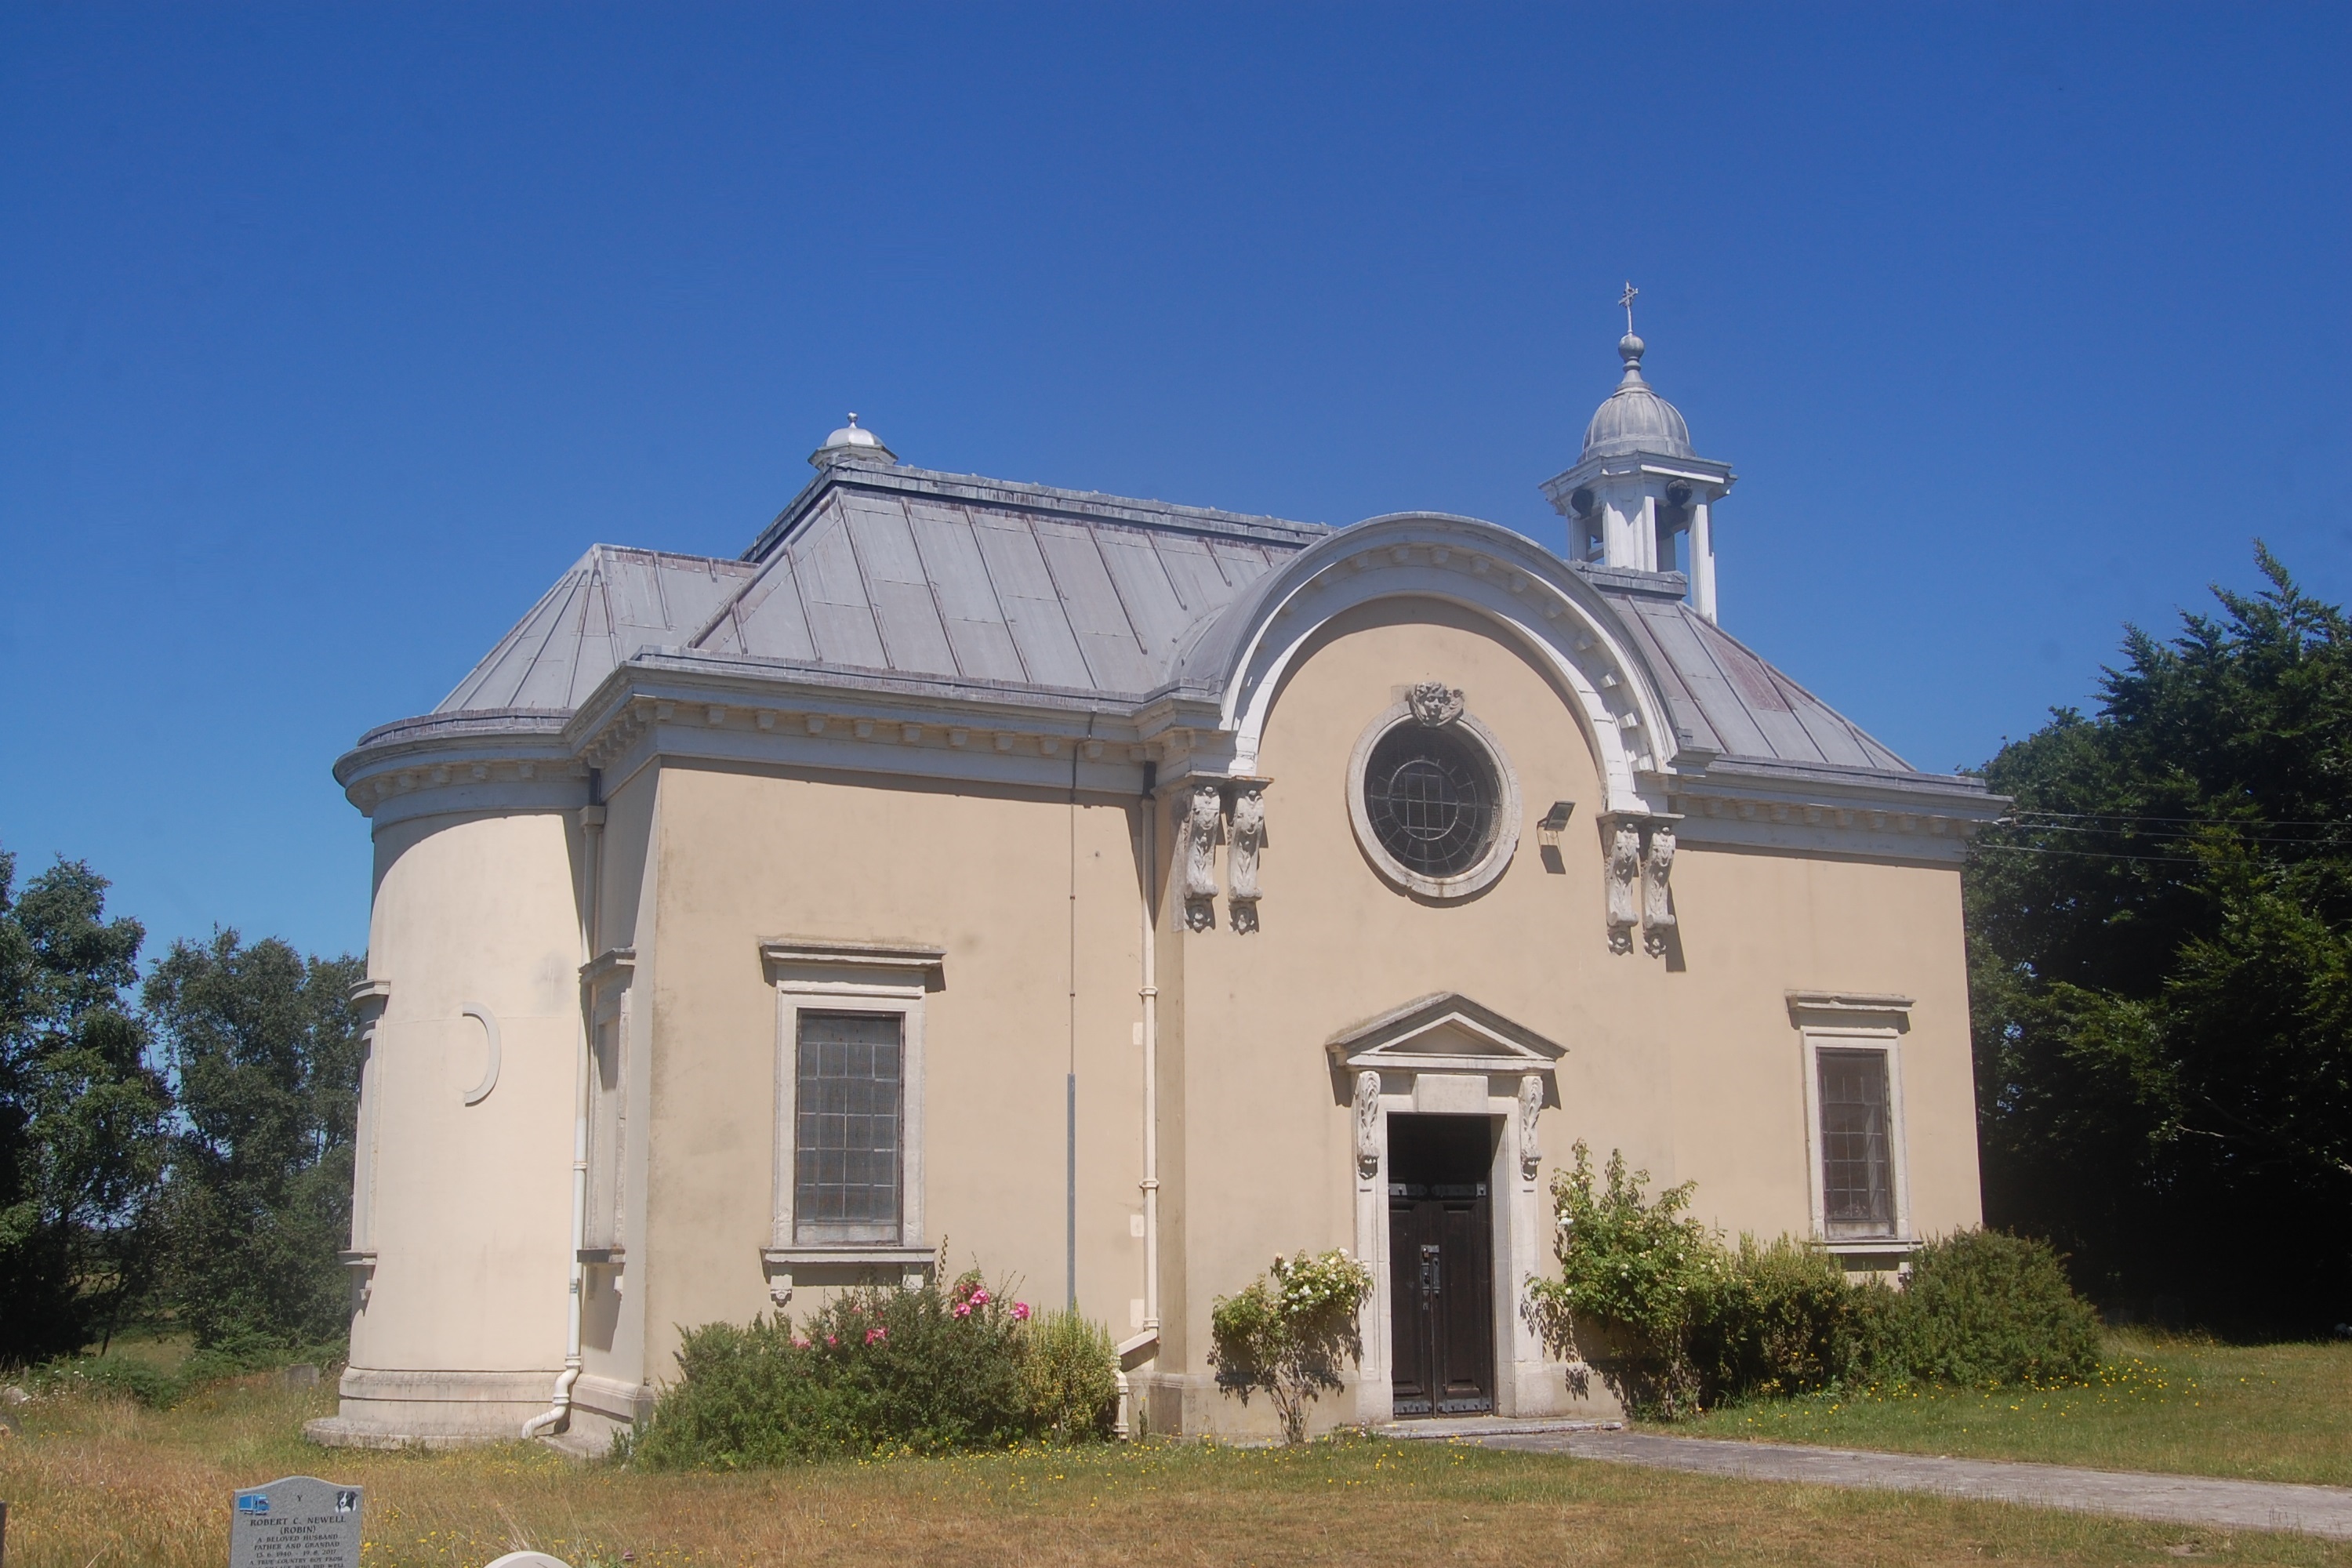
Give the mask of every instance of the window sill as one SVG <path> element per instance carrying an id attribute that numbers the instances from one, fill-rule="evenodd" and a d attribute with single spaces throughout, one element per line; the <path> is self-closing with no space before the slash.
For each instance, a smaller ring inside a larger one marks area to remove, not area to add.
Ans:
<path id="1" fill-rule="evenodd" d="M 377 1253 L 373 1249 L 339 1251 L 336 1255 L 339 1264 L 346 1268 L 372 1268 L 376 1266 Z"/>
<path id="2" fill-rule="evenodd" d="M 1918 1249 L 1920 1242 L 1915 1238 L 1895 1237 L 1844 1237 L 1826 1239 L 1819 1244 L 1831 1253 L 1842 1257 L 1906 1257 Z"/>
<path id="3" fill-rule="evenodd" d="M 576 1260 L 583 1265 L 621 1268 L 625 1262 L 625 1252 L 624 1247 L 583 1247 L 576 1251 Z"/>
<path id="4" fill-rule="evenodd" d="M 789 1247 L 763 1248 L 762 1262 L 772 1268 L 830 1265 L 891 1267 L 906 1268 L 932 1266 L 936 1261 L 936 1250 L 928 1247 L 911 1247 L 891 1244 L 854 1242 L 835 1244 L 796 1244 Z"/>

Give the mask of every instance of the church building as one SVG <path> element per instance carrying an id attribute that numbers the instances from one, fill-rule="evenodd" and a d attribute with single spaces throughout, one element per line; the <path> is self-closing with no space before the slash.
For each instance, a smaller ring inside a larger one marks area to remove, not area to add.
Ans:
<path id="1" fill-rule="evenodd" d="M 1361 1363 L 1317 1423 L 1611 1410 L 1606 1385 L 1550 1356 L 1524 1311 L 1527 1282 L 1555 1268 L 1549 1184 L 1578 1141 L 1696 1193 L 1696 1213 L 1727 1231 L 1811 1237 L 1856 1269 L 1895 1269 L 1918 1240 L 1980 1219 L 1959 875 L 1968 837 L 2000 806 L 1975 779 L 1920 773 L 1718 626 L 1715 536 L 1734 479 L 1647 382 L 1629 332 L 1621 382 L 1591 417 L 1578 460 L 1541 487 L 1566 522 L 1567 557 L 1475 518 L 1407 511 L 1339 528 L 938 471 L 906 463 L 854 416 L 811 457 L 815 478 L 732 560 L 593 545 L 433 711 L 371 730 L 333 769 L 375 844 L 352 1233 L 352 1360 L 320 1441 L 378 1445 L 562 1434 L 589 1444 L 649 1413 L 685 1325 L 805 1310 L 842 1286 L 982 1268 L 1040 1307 L 1074 1303 L 1119 1340 L 1127 1426 L 1165 1434 L 1273 1432 L 1273 1412 L 1220 1391 L 1209 1358 L 1210 1311 L 1283 1253 L 1344 1247 L 1373 1266 Z"/>

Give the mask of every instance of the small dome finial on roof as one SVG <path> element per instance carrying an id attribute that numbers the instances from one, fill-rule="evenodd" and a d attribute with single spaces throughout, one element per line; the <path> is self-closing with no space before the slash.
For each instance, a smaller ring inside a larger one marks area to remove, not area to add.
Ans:
<path id="1" fill-rule="evenodd" d="M 829 463 L 859 460 L 896 463 L 896 455 L 871 431 L 857 426 L 858 416 L 853 412 L 846 415 L 846 426 L 831 433 L 818 450 L 809 458 L 812 466 L 822 468 Z"/>
<path id="2" fill-rule="evenodd" d="M 1629 331 L 1620 342 L 1618 348 L 1623 362 L 1625 374 L 1621 384 L 1643 384 L 1639 365 L 1646 349 L 1643 340 Z"/>

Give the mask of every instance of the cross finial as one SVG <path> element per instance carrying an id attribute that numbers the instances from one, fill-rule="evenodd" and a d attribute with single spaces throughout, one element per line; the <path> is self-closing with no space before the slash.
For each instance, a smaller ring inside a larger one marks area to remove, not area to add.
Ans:
<path id="1" fill-rule="evenodd" d="M 1627 320 L 1627 333 L 1630 337 L 1633 333 L 1633 305 L 1640 291 L 1628 279 L 1624 285 L 1623 291 L 1618 303 L 1625 310 Z"/>

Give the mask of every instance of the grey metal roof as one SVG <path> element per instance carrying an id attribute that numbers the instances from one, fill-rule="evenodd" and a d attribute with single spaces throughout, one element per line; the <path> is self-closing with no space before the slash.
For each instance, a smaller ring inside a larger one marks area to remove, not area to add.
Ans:
<path id="1" fill-rule="evenodd" d="M 1185 631 L 1222 609 L 1277 561 L 1328 530 L 1255 519 L 947 475 L 932 485 L 877 484 L 874 469 L 850 470 L 770 543 L 755 575 L 687 646 L 698 651 L 1139 696 L 1168 683 Z"/>
<path id="2" fill-rule="evenodd" d="M 1605 598 L 1616 608 L 1659 686 L 1677 725 L 1693 743 L 1725 755 L 1909 773 L 1909 763 L 1679 599 L 1654 592 L 1630 592 L 1603 581 L 1595 582 Z"/>
<path id="3" fill-rule="evenodd" d="M 585 553 L 436 710 L 436 722 L 450 716 L 529 730 L 575 709 L 615 667 L 638 653 L 668 647 L 712 658 L 1051 692 L 1140 698 L 1182 679 L 1187 658 L 1244 629 L 1223 625 L 1223 611 L 1246 618 L 1264 594 L 1249 592 L 1276 564 L 1335 531 L 1318 526 L 890 466 L 829 468 L 761 536 L 750 559 L 731 561 L 597 545 Z M 1729 758 L 1909 773 L 1903 759 L 1676 598 L 1679 578 L 1577 567 L 1620 620 L 1687 742 Z"/>
<path id="4" fill-rule="evenodd" d="M 753 569 L 740 562 L 601 545 L 593 545 L 434 710 L 438 713 L 503 709 L 568 710 L 574 708 L 621 662 L 647 647 L 676 645 L 701 625 L 753 574 Z"/>

